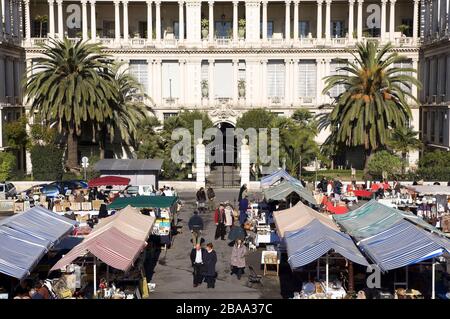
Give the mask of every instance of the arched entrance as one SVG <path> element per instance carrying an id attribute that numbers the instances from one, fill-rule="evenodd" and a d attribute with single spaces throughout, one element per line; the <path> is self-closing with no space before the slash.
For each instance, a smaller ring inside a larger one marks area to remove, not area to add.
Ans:
<path id="1" fill-rule="evenodd" d="M 234 134 L 234 126 L 228 122 L 220 122 L 215 125 L 222 132 L 222 138 L 215 143 L 212 143 L 212 147 L 211 154 L 213 159 L 210 163 L 210 173 L 207 177 L 207 182 L 216 187 L 228 188 L 239 187 L 240 183 L 239 165 L 237 155 L 238 157 L 237 148 L 237 140 Z"/>

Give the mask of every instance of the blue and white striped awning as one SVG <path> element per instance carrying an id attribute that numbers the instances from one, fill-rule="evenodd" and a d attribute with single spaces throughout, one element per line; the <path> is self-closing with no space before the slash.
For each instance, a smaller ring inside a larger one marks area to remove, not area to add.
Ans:
<path id="1" fill-rule="evenodd" d="M 373 262 L 379 266 L 382 271 L 386 271 L 417 263 L 428 259 L 442 255 L 446 250 L 450 253 L 450 241 L 435 234 L 430 233 L 425 230 L 406 220 L 402 220 L 389 228 L 374 235 L 361 240 L 357 243 L 360 248 Z"/>
<path id="2" fill-rule="evenodd" d="M 288 255 L 288 261 L 292 269 L 295 269 L 310 263 L 316 260 L 330 251 L 333 250 L 348 259 L 358 264 L 365 265 L 369 264 L 365 258 L 358 249 L 349 235 L 332 229 L 324 225 L 319 220 L 314 220 L 307 225 L 299 230 L 285 233 L 285 239 Z"/>
<path id="3" fill-rule="evenodd" d="M 261 178 L 260 184 L 262 188 L 269 187 L 280 181 L 281 179 L 289 181 L 292 183 L 301 185 L 301 182 L 297 179 L 293 177 L 283 169 L 280 169 L 268 175 Z"/>

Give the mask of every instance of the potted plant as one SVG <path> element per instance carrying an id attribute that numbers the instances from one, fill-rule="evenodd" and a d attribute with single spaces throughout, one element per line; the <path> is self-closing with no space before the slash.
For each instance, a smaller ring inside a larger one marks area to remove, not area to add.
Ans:
<path id="1" fill-rule="evenodd" d="M 140 38 L 140 33 L 138 32 L 134 32 L 133 36 L 134 34 L 134 38 Z"/>
<path id="2" fill-rule="evenodd" d="M 202 98 L 208 98 L 209 92 L 208 85 L 208 81 L 206 80 L 202 80 L 201 82 L 201 86 Z"/>
<path id="3" fill-rule="evenodd" d="M 238 93 L 240 98 L 244 98 L 245 96 L 245 87 L 246 83 L 245 80 L 242 79 L 238 81 Z"/>
<path id="4" fill-rule="evenodd" d="M 397 27 L 398 29 L 402 34 L 402 35 L 406 36 L 406 32 L 409 30 L 409 26 L 404 24 L 402 24 Z"/>
<path id="5" fill-rule="evenodd" d="M 238 22 L 238 34 L 240 38 L 243 38 L 245 36 L 246 20 L 244 19 L 240 19 Z"/>
<path id="6" fill-rule="evenodd" d="M 46 15 L 37 15 L 35 18 L 35 22 L 36 20 L 39 24 L 39 37 L 42 38 L 42 34 L 43 24 L 47 24 L 48 22 L 48 16 Z"/>
<path id="7" fill-rule="evenodd" d="M 203 38 L 207 38 L 209 34 L 209 20 L 207 19 L 202 19 L 201 22 L 202 32 L 201 30 L 202 36 Z"/>

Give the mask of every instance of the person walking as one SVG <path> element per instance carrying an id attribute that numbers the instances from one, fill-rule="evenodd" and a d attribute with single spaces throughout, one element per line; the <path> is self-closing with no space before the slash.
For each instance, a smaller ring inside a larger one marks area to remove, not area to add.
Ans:
<path id="1" fill-rule="evenodd" d="M 214 199 L 215 201 L 215 193 L 211 185 L 209 185 L 207 190 L 208 206 L 208 210 L 211 212 L 215 211 L 214 210 L 215 204 Z"/>
<path id="2" fill-rule="evenodd" d="M 247 184 L 243 184 L 240 189 L 238 197 L 238 202 L 239 202 L 246 196 L 248 192 L 247 191 Z"/>
<path id="3" fill-rule="evenodd" d="M 240 280 L 246 266 L 246 264 L 245 257 L 247 253 L 247 249 L 245 245 L 243 244 L 243 240 L 241 239 L 237 239 L 233 248 L 231 256 L 231 266 L 232 268 L 231 275 L 236 274 L 238 279 L 239 280 Z"/>
<path id="4" fill-rule="evenodd" d="M 204 267 L 204 260 L 206 256 L 206 252 L 207 253 L 205 249 L 201 247 L 201 244 L 197 244 L 192 250 L 190 256 L 191 262 L 193 269 L 193 287 L 197 287 L 198 285 L 202 283 L 203 279 Z"/>
<path id="5" fill-rule="evenodd" d="M 226 230 L 225 222 L 226 220 L 224 204 L 220 204 L 218 208 L 216 210 L 214 216 L 214 220 L 216 225 L 215 240 L 217 240 L 220 236 L 221 240 L 225 240 Z"/>
<path id="6" fill-rule="evenodd" d="M 196 194 L 197 206 L 200 213 L 204 212 L 206 208 L 206 195 L 205 191 L 203 187 L 201 187 Z"/>
<path id="7" fill-rule="evenodd" d="M 234 215 L 233 217 L 234 210 L 230 203 L 226 201 L 225 206 L 225 227 L 229 227 L 230 232 L 232 228 L 234 223 Z"/>
<path id="8" fill-rule="evenodd" d="M 198 211 L 194 211 L 194 212 L 193 216 L 189 219 L 188 226 L 192 234 L 192 242 L 195 248 L 196 245 L 201 243 L 201 234 L 203 230 L 204 226 L 203 219 L 198 215 Z"/>
<path id="9" fill-rule="evenodd" d="M 246 195 L 240 200 L 239 205 L 239 221 L 241 226 L 246 223 L 247 217 L 247 210 L 249 206 L 248 196 Z"/>
<path id="10" fill-rule="evenodd" d="M 204 271 L 203 275 L 207 284 L 207 288 L 215 288 L 215 283 L 217 275 L 216 271 L 217 255 L 214 249 L 213 250 L 213 245 L 212 243 L 208 243 L 206 247 L 206 254 L 203 255 L 204 259 Z"/>

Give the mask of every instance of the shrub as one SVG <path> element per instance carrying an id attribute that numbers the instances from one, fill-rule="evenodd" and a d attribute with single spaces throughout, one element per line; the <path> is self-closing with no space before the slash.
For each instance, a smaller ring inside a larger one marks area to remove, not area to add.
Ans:
<path id="1" fill-rule="evenodd" d="M 376 153 L 373 156 L 369 161 L 368 166 L 368 172 L 375 178 L 382 178 L 385 172 L 387 178 L 391 178 L 401 173 L 402 161 L 399 157 L 388 152 L 383 150 Z"/>
<path id="2" fill-rule="evenodd" d="M 4 181 L 10 179 L 14 171 L 16 164 L 16 159 L 14 155 L 8 152 L 0 152 L 0 181 Z"/>
<path id="3" fill-rule="evenodd" d="M 429 152 L 425 152 L 423 156 L 420 159 L 418 164 L 419 168 L 439 167 L 446 168 L 450 168 L 450 152 L 435 150 L 437 151 Z"/>
<path id="4" fill-rule="evenodd" d="M 63 165 L 63 150 L 60 149 L 53 145 L 48 145 L 44 146 L 36 145 L 31 148 L 31 156 L 33 176 L 35 180 L 61 180 L 63 176 L 64 172 Z"/>

